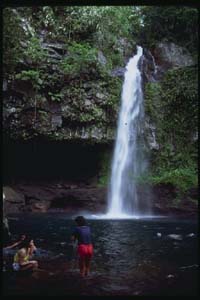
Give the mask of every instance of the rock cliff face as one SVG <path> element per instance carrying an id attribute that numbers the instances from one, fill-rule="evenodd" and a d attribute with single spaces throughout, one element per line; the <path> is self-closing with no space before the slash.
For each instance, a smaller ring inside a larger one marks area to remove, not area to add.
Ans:
<path id="1" fill-rule="evenodd" d="M 23 181 L 56 181 L 60 178 L 67 181 L 71 180 L 75 185 L 81 181 L 85 187 L 85 193 L 90 196 L 86 196 L 85 206 L 90 208 L 89 200 L 93 207 L 98 207 L 98 203 L 105 202 L 105 192 L 99 195 L 100 199 L 94 204 L 94 192 L 90 189 L 88 193 L 86 191 L 88 185 L 96 185 L 98 194 L 100 173 L 107 177 L 107 170 L 103 171 L 104 167 L 103 157 L 105 153 L 112 153 L 112 148 L 115 137 L 121 90 L 123 81 L 124 67 L 129 59 L 135 52 L 134 42 L 130 42 L 127 38 L 119 37 L 114 48 L 110 52 L 116 50 L 121 59 L 114 64 L 111 64 L 109 54 L 105 51 L 95 46 L 92 48 L 83 42 L 71 44 L 66 38 L 59 40 L 53 40 L 48 37 L 48 31 L 38 29 L 38 34 L 28 20 L 22 22 L 23 29 L 30 35 L 29 39 L 21 41 L 23 49 L 30 49 L 34 52 L 35 46 L 38 60 L 34 60 L 34 56 L 24 54 L 17 65 L 16 76 L 6 76 L 3 81 L 3 93 L 4 97 L 3 108 L 4 136 L 4 173 L 5 184 L 12 186 L 12 190 L 17 192 L 12 183 Z M 8 197 L 6 208 L 7 212 L 23 210 L 46 210 L 51 207 L 50 202 L 45 200 L 42 193 L 40 197 L 36 195 L 30 201 L 25 198 L 25 203 L 16 203 Z M 65 70 L 70 64 L 69 60 L 73 58 L 74 53 L 78 54 L 72 65 L 77 67 L 77 70 L 73 69 L 71 73 Z M 72 198 L 81 205 L 79 188 Z M 52 198 L 56 198 L 56 194 L 51 190 Z M 85 52 L 89 53 L 89 58 L 85 56 Z M 43 63 L 38 63 L 42 56 Z M 62 197 L 69 198 L 68 193 Z M 41 207 L 38 202 L 40 198 Z M 82 69 L 81 64 L 85 64 Z"/>
<path id="2" fill-rule="evenodd" d="M 4 240 L 7 240 L 11 234 L 9 228 L 8 220 L 6 216 L 7 211 L 8 212 L 6 208 L 5 209 L 5 205 L 6 199 L 4 191 L 3 194 L 3 236 Z"/>
<path id="3" fill-rule="evenodd" d="M 50 183 L 34 183 L 30 184 L 24 183 L 13 184 L 12 186 L 4 186 L 5 200 L 5 211 L 9 214 L 23 212 L 58 212 L 60 211 L 72 214 L 74 213 L 77 214 L 78 212 L 85 211 L 92 213 L 105 213 L 106 209 L 106 188 L 100 187 L 99 188 L 90 186 L 90 187 L 78 184 L 74 184 L 67 182 L 63 182 L 55 183 L 55 181 Z"/>
<path id="4" fill-rule="evenodd" d="M 66 214 L 73 215 L 88 213 L 95 214 L 104 214 L 107 210 L 107 188 L 103 187 L 89 186 L 81 184 L 76 184 L 64 181 L 53 182 L 17 183 L 10 186 L 4 186 L 5 200 L 5 210 L 8 215 L 24 212 L 42 213 L 65 212 Z M 176 189 L 170 185 L 159 185 L 153 188 L 153 192 L 151 196 L 146 194 L 147 189 L 146 186 L 140 186 L 139 192 L 140 196 L 143 201 L 141 205 L 145 205 L 145 201 L 148 199 L 151 203 L 152 214 L 184 216 L 196 216 L 197 212 L 197 207 L 195 203 L 190 201 L 189 196 L 193 193 L 194 198 L 198 199 L 198 194 L 196 190 L 191 191 L 185 198 L 181 206 L 172 201 L 176 197 L 177 193 Z M 5 217 L 5 237 L 10 234 L 7 220 Z"/>
<path id="5" fill-rule="evenodd" d="M 195 64 L 194 60 L 191 55 L 186 48 L 181 47 L 173 43 L 169 42 L 159 42 L 153 50 L 153 54 L 157 65 L 165 66 L 169 68 L 170 67 L 174 68 L 175 67 L 182 67 L 191 66 Z"/>
<path id="6" fill-rule="evenodd" d="M 196 65 L 196 63 L 191 55 L 186 48 L 181 47 L 173 43 L 167 42 L 160 42 L 155 45 L 153 49 L 144 49 L 143 70 L 143 74 L 144 82 L 153 82 L 160 81 L 164 76 L 166 72 L 170 69 L 187 67 Z"/>
<path id="7" fill-rule="evenodd" d="M 41 137 L 47 140 L 83 141 L 85 143 L 109 143 L 113 141 L 115 137 L 118 112 L 125 65 L 127 61 L 133 54 L 135 50 L 131 44 L 124 39 L 120 44 L 121 53 L 125 53 L 123 61 L 123 65 L 111 69 L 109 73 L 104 76 L 98 74 L 93 70 L 88 70 L 90 74 L 82 74 L 80 77 L 65 81 L 62 72 L 59 68 L 59 62 L 67 54 L 63 44 L 55 43 L 46 43 L 41 40 L 41 48 L 46 50 L 48 54 L 49 66 L 48 65 L 49 85 L 36 92 L 30 81 L 19 79 L 3 81 L 4 103 L 3 111 L 4 129 L 6 136 L 16 140 L 31 140 L 35 138 Z M 181 67 L 194 65 L 194 62 L 187 50 L 172 43 L 163 43 L 161 42 L 151 51 L 144 49 L 144 55 L 142 64 L 144 83 L 149 82 L 153 82 L 161 80 L 167 70 L 171 68 Z M 99 50 L 97 60 L 103 67 L 108 63 L 103 52 Z M 52 88 L 51 85 L 55 85 L 60 97 L 56 100 L 51 97 L 49 92 Z M 158 147 L 153 140 L 154 133 L 149 133 L 149 146 Z M 31 61 L 23 61 L 24 68 L 33 68 Z M 147 115 L 147 124 L 149 123 Z M 149 128 L 153 126 L 149 124 Z"/>
<path id="8" fill-rule="evenodd" d="M 144 55 L 141 68 L 143 73 L 143 84 L 152 83 L 157 83 L 161 82 L 165 75 L 167 71 L 187 67 L 193 67 L 196 63 L 191 55 L 186 48 L 184 48 L 169 42 L 160 42 L 155 45 L 155 47 L 150 50 L 148 49 L 144 49 Z M 157 129 L 153 121 L 149 116 L 147 111 L 146 113 L 145 126 L 146 138 L 149 150 L 159 150 L 160 146 L 156 138 L 156 133 Z"/>
<path id="9" fill-rule="evenodd" d="M 123 61 L 121 66 L 110 69 L 108 68 L 104 74 L 100 74 L 99 70 L 91 67 L 86 71 L 68 78 L 63 73 L 60 62 L 68 56 L 65 45 L 57 43 L 47 43 L 40 39 L 40 48 L 46 51 L 48 64 L 45 66 L 46 78 L 43 78 L 43 83 L 40 87 L 36 89 L 28 78 L 10 79 L 4 79 L 3 85 L 4 101 L 3 115 L 4 125 L 4 131 L 7 137 L 16 140 L 31 140 L 40 137 L 46 140 L 75 141 L 81 141 L 84 143 L 108 143 L 112 142 L 115 136 L 116 124 L 123 78 L 123 68 L 127 60 L 134 52 L 133 46 L 125 39 L 121 40 L 119 44 L 123 57 Z M 106 57 L 102 51 L 98 49 L 96 58 L 99 69 L 103 68 L 107 68 L 108 63 Z M 31 59 L 21 61 L 21 68 L 28 69 L 33 69 L 34 65 Z"/>

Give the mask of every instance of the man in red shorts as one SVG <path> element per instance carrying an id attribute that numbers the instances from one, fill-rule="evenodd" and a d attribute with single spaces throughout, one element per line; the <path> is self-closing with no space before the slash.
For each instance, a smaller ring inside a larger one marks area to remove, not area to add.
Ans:
<path id="1" fill-rule="evenodd" d="M 79 261 L 80 275 L 83 277 L 87 276 L 90 270 L 90 264 L 93 253 L 93 246 L 91 240 L 91 232 L 90 227 L 86 225 L 86 221 L 84 217 L 82 216 L 77 216 L 75 220 L 77 226 L 73 232 L 72 237 L 71 236 L 72 241 L 78 240 L 78 249 Z"/>

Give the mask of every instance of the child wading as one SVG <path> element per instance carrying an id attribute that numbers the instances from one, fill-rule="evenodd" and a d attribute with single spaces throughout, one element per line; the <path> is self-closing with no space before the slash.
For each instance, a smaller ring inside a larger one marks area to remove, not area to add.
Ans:
<path id="1" fill-rule="evenodd" d="M 82 216 L 78 216 L 75 220 L 78 226 L 75 229 L 71 237 L 72 241 L 78 240 L 78 249 L 77 249 L 79 257 L 79 263 L 80 273 L 82 277 L 84 277 L 88 275 L 90 270 L 90 264 L 93 253 L 93 247 L 91 239 L 91 231 L 89 226 L 87 226 L 85 218 Z"/>

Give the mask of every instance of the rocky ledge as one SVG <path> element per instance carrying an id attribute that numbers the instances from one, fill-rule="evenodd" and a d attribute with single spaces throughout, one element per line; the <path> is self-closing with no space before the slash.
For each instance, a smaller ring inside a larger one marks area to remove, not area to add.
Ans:
<path id="1" fill-rule="evenodd" d="M 13 185 L 3 187 L 3 189 L 5 196 L 4 210 L 6 214 L 25 212 L 65 212 L 71 214 L 82 212 L 97 213 L 105 213 L 107 208 L 107 188 L 88 185 L 82 183 L 62 182 L 48 182 L 40 183 L 25 183 L 11 184 Z M 197 216 L 198 208 L 196 199 L 198 194 L 196 189 L 190 191 L 184 195 L 183 199 L 179 200 L 178 201 L 176 189 L 169 185 L 157 185 L 151 189 L 151 197 L 148 198 L 152 205 L 152 213 L 165 215 L 186 216 Z M 142 187 L 140 192 L 142 199 L 148 197 L 145 193 L 145 189 Z"/>
<path id="2" fill-rule="evenodd" d="M 90 212 L 104 212 L 106 207 L 106 189 L 101 187 L 95 187 L 91 186 L 87 187 L 83 185 L 79 184 L 63 183 L 51 183 L 29 184 L 21 184 L 23 183 L 4 187 L 4 192 L 6 197 L 5 206 L 5 212 L 6 214 L 22 212 L 52 212 L 63 211 L 71 213 L 86 210 Z"/>

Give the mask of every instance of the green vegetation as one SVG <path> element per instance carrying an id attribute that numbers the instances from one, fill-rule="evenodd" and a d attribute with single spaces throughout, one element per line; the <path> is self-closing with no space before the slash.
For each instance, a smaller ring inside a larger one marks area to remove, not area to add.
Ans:
<path id="1" fill-rule="evenodd" d="M 198 12 L 197 8 L 188 6 L 143 6 L 139 12 L 140 15 L 143 20 L 143 30 L 139 33 L 141 33 L 141 42 L 145 44 L 149 48 L 155 45 L 155 43 L 164 39 L 166 40 L 187 48 L 191 52 L 196 55 L 198 39 Z"/>
<path id="2" fill-rule="evenodd" d="M 62 60 L 60 64 L 61 71 L 62 69 L 64 73 L 64 74 L 69 76 L 70 77 L 74 77 L 79 76 L 83 73 L 90 72 L 88 73 L 93 73 L 98 71 L 97 51 L 96 49 L 89 46 L 88 44 L 73 42 L 70 46 L 67 47 L 67 49 L 68 55 L 64 58 Z"/>
<path id="3" fill-rule="evenodd" d="M 23 70 L 22 72 L 15 75 L 15 78 L 18 79 L 22 80 L 23 81 L 30 81 L 35 89 L 39 88 L 42 84 L 44 82 L 40 79 L 40 75 L 39 71 L 31 70 L 25 71 L 27 70 Z"/>
<path id="4" fill-rule="evenodd" d="M 196 173 L 197 171 L 194 165 L 189 167 L 180 167 L 176 169 L 166 170 L 161 170 L 155 174 L 151 173 L 145 174 L 137 178 L 136 179 L 139 184 L 149 183 L 154 185 L 163 184 L 168 184 L 172 185 L 177 188 L 178 196 L 181 196 L 190 189 L 193 188 L 197 188 L 198 186 L 198 178 Z"/>
<path id="5" fill-rule="evenodd" d="M 146 87 L 145 91 L 146 107 L 146 111 L 151 118 L 155 125 L 157 141 L 160 146 L 159 150 L 155 150 L 152 154 L 152 160 L 151 164 L 152 175 L 147 179 L 154 183 L 171 183 L 183 192 L 192 187 L 197 187 L 197 159 L 198 155 L 197 150 L 197 141 L 195 137 L 197 133 L 198 92 L 197 71 L 195 67 L 186 67 L 184 68 L 174 69 L 167 72 L 166 75 L 161 83 L 149 83 Z"/>
<path id="6" fill-rule="evenodd" d="M 107 186 L 109 183 L 110 176 L 111 170 L 111 161 L 112 155 L 111 151 L 107 151 L 103 152 L 100 158 L 100 168 L 98 176 L 98 186 L 101 187 Z"/>
<path id="7" fill-rule="evenodd" d="M 3 38 L 3 65 L 4 77 L 6 73 L 7 74 L 11 75 L 14 70 L 15 70 L 16 66 L 19 62 L 19 61 L 23 56 L 23 48 L 19 41 L 19 39 L 25 39 L 26 37 L 25 33 L 22 27 L 20 26 L 21 22 L 21 18 L 19 14 L 13 9 L 4 9 L 3 14 L 3 20 L 4 28 L 3 26 L 4 31 Z"/>
<path id="8" fill-rule="evenodd" d="M 121 38 L 127 38 L 131 40 L 132 34 L 132 26 L 138 27 L 139 21 L 139 17 L 135 12 L 135 8 L 130 6 L 121 7 L 109 6 L 66 6 L 64 7 L 32 7 L 12 9 L 8 8 L 4 9 L 3 15 L 4 25 L 4 52 L 5 56 L 4 60 L 6 65 L 8 64 L 14 66 L 14 62 L 19 62 L 19 58 L 24 56 L 24 54 L 30 55 L 34 62 L 41 63 L 41 58 L 45 58 L 45 51 L 41 47 L 39 39 L 39 35 L 41 31 L 45 31 L 45 38 L 46 42 L 59 42 L 66 43 L 66 48 L 69 52 L 74 50 L 79 52 L 78 58 L 82 57 L 84 61 L 86 57 L 92 55 L 91 48 L 96 48 L 101 49 L 108 57 L 112 64 L 112 55 L 114 66 L 119 60 L 122 64 L 122 55 L 119 42 Z M 28 40 L 28 49 L 25 41 Z"/>
<path id="9" fill-rule="evenodd" d="M 34 66 L 38 66 L 42 63 L 45 62 L 45 59 L 47 55 L 46 51 L 41 47 L 41 44 L 39 38 L 34 36 L 33 38 L 32 36 L 28 42 L 28 43 L 27 47 L 24 52 L 25 58 L 31 60 L 31 64 Z"/>
<path id="10" fill-rule="evenodd" d="M 57 93 L 57 94 L 50 92 L 48 94 L 50 97 L 52 101 L 60 102 L 63 96 L 63 94 L 61 93 Z"/>
<path id="11" fill-rule="evenodd" d="M 196 187 L 197 188 L 198 183 L 197 181 L 196 170 L 191 168 L 181 168 L 173 170 L 164 172 L 161 174 L 161 176 L 157 176 L 150 178 L 151 182 L 155 184 L 164 183 L 169 183 L 173 185 L 178 188 L 181 192 L 185 192 L 192 187 Z"/>
<path id="12" fill-rule="evenodd" d="M 145 86 L 145 113 L 150 117 L 152 122 L 154 123 L 160 121 L 158 120 L 162 118 L 158 118 L 158 111 L 161 112 L 161 105 L 160 98 L 162 89 L 161 84 L 160 82 L 155 82 L 151 83 L 147 83 Z"/>

